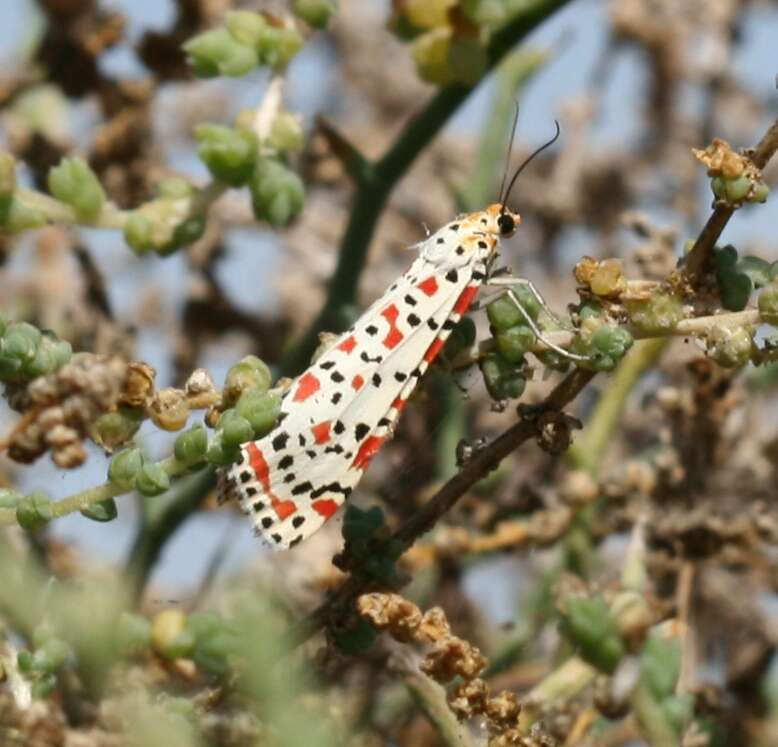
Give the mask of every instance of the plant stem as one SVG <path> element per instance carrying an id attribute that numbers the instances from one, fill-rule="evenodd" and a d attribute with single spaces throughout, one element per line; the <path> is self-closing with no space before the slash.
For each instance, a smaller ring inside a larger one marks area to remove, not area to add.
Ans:
<path id="1" fill-rule="evenodd" d="M 106 482 L 101 485 L 89 488 L 52 503 L 52 514 L 55 519 L 87 508 L 108 499 L 133 492 L 133 488 L 120 487 L 110 482 Z M 179 462 L 171 456 L 158 463 L 171 477 L 179 475 L 187 471 L 190 467 Z M 7 525 L 12 525 L 16 523 L 16 512 L 12 509 L 1 509 L 0 514 L 0 526 Z"/>
<path id="2" fill-rule="evenodd" d="M 370 241 L 389 194 L 416 158 L 422 152 L 477 85 L 456 84 L 441 89 L 418 116 L 411 120 L 397 140 L 385 155 L 376 162 L 365 161 L 357 175 L 354 200 L 349 221 L 341 245 L 336 269 L 331 279 L 327 298 L 320 313 L 303 338 L 280 364 L 283 375 L 296 375 L 307 365 L 318 343 L 318 334 L 324 330 L 340 331 L 344 325 L 340 314 L 344 307 L 354 303 L 359 280 L 366 261 Z M 571 0 L 528 0 L 526 9 L 515 19 L 494 35 L 488 47 L 488 70 L 492 69 L 510 49 L 558 9 L 568 4 Z"/>

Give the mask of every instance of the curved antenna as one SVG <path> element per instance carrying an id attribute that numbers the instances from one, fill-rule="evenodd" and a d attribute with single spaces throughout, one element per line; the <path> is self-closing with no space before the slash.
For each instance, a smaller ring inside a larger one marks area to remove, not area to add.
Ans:
<path id="1" fill-rule="evenodd" d="M 512 151 L 512 147 L 517 127 L 519 115 L 519 103 L 517 99 L 515 103 L 515 111 L 509 139 L 508 139 L 504 170 L 499 193 L 498 202 L 503 205 L 503 190 L 504 190 L 509 168 Z"/>
<path id="2" fill-rule="evenodd" d="M 555 135 L 548 141 L 539 147 L 525 159 L 525 160 L 518 168 L 509 182 L 504 198 L 501 199 L 502 209 L 502 214 L 506 209 L 507 200 L 518 177 L 529 163 L 544 150 L 556 142 L 560 135 L 560 127 L 559 122 L 555 119 L 554 121 L 556 130 Z"/>

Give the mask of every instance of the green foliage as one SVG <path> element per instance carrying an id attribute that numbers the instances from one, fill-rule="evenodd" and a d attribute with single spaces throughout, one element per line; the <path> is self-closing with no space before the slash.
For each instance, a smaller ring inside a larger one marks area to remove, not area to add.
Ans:
<path id="1" fill-rule="evenodd" d="M 243 76 L 258 66 L 261 60 L 256 49 L 240 41 L 225 28 L 216 28 L 202 33 L 190 39 L 182 47 L 187 56 L 187 60 L 196 75 L 201 78 L 208 78 L 223 75 L 233 77 Z"/>
<path id="2" fill-rule="evenodd" d="M 677 295 L 665 293 L 654 293 L 649 299 L 630 300 L 625 303 L 630 322 L 647 334 L 665 334 L 675 328 L 684 316 L 682 299 Z"/>
<path id="3" fill-rule="evenodd" d="M 227 406 L 234 406 L 244 392 L 251 390 L 259 392 L 267 392 L 272 382 L 272 376 L 269 368 L 266 363 L 256 356 L 250 355 L 245 357 L 229 369 L 225 379 L 222 395 L 222 403 Z"/>
<path id="4" fill-rule="evenodd" d="M 495 336 L 497 349 L 502 357 L 510 363 L 517 364 L 522 363 L 525 355 L 531 351 L 536 341 L 535 333 L 525 324 L 520 323 L 509 328 L 499 332 Z"/>
<path id="5" fill-rule="evenodd" d="M 79 219 L 85 222 L 94 221 L 99 215 L 103 208 L 106 198 L 105 193 L 96 175 L 85 161 L 78 157 L 62 158 L 57 167 L 51 169 L 48 176 L 48 185 L 51 192 L 56 198 L 72 207 Z"/>
<path id="6" fill-rule="evenodd" d="M 111 451 L 126 443 L 137 433 L 144 419 L 144 413 L 140 408 L 126 407 L 120 407 L 117 411 L 102 414 L 93 424 L 90 430 L 90 434 L 94 441 L 106 449 Z"/>
<path id="7" fill-rule="evenodd" d="M 442 351 L 442 355 L 446 360 L 453 361 L 458 354 L 468 349 L 475 343 L 477 332 L 475 323 L 471 317 L 467 316 L 461 319 L 451 332 L 449 337 L 446 342 Z"/>
<path id="8" fill-rule="evenodd" d="M 761 180 L 753 181 L 744 174 L 733 177 L 727 177 L 720 175 L 714 176 L 711 181 L 711 189 L 716 197 L 727 202 L 738 204 L 744 201 L 759 203 L 765 203 L 769 194 L 769 186 Z"/>
<path id="9" fill-rule="evenodd" d="M 187 465 L 194 465 L 203 462 L 206 458 L 206 454 L 208 446 L 208 436 L 205 428 L 200 423 L 189 429 L 182 432 L 177 436 L 174 445 L 174 455 L 177 461 Z"/>
<path id="10" fill-rule="evenodd" d="M 599 596 L 584 597 L 578 596 L 567 596 L 562 603 L 563 612 L 559 630 L 571 643 L 580 657 L 602 671 L 612 673 L 625 653 L 625 647 L 618 633 L 616 623 L 605 601 Z"/>

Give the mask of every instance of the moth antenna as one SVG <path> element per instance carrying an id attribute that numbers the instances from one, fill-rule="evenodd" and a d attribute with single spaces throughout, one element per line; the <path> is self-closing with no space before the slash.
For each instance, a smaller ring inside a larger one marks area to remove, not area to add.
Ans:
<path id="1" fill-rule="evenodd" d="M 560 135 L 560 127 L 559 122 L 555 119 L 554 121 L 556 130 L 555 134 L 552 138 L 532 152 L 518 168 L 509 182 L 504 198 L 501 198 L 500 202 L 502 206 L 502 214 L 506 209 L 508 199 L 518 177 L 527 165 L 544 150 L 554 144 Z"/>
<path id="2" fill-rule="evenodd" d="M 508 140 L 504 171 L 499 192 L 498 203 L 503 204 L 503 190 L 504 190 L 510 164 L 510 160 L 512 152 L 512 147 L 517 127 L 519 115 L 519 104 L 517 100 L 515 103 L 515 111 L 512 126 L 510 132 L 510 136 Z"/>

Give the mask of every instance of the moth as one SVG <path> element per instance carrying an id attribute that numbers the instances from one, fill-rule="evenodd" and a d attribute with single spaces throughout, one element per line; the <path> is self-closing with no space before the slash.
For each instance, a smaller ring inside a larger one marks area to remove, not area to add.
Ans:
<path id="1" fill-rule="evenodd" d="M 504 199 L 482 211 L 459 216 L 416 245 L 420 256 L 315 363 L 297 378 L 283 395 L 277 427 L 264 438 L 242 444 L 238 461 L 223 474 L 223 492 L 226 497 L 235 496 L 255 527 L 256 533 L 275 549 L 290 549 L 318 530 L 349 497 L 376 453 L 393 432 L 406 403 L 428 367 L 436 359 L 450 333 L 470 307 L 484 282 L 490 279 L 501 239 L 512 236 L 521 222 L 520 215 L 507 209 Z M 512 178 L 505 199 L 522 168 L 559 135 L 558 124 L 556 136 L 530 156 Z"/>

